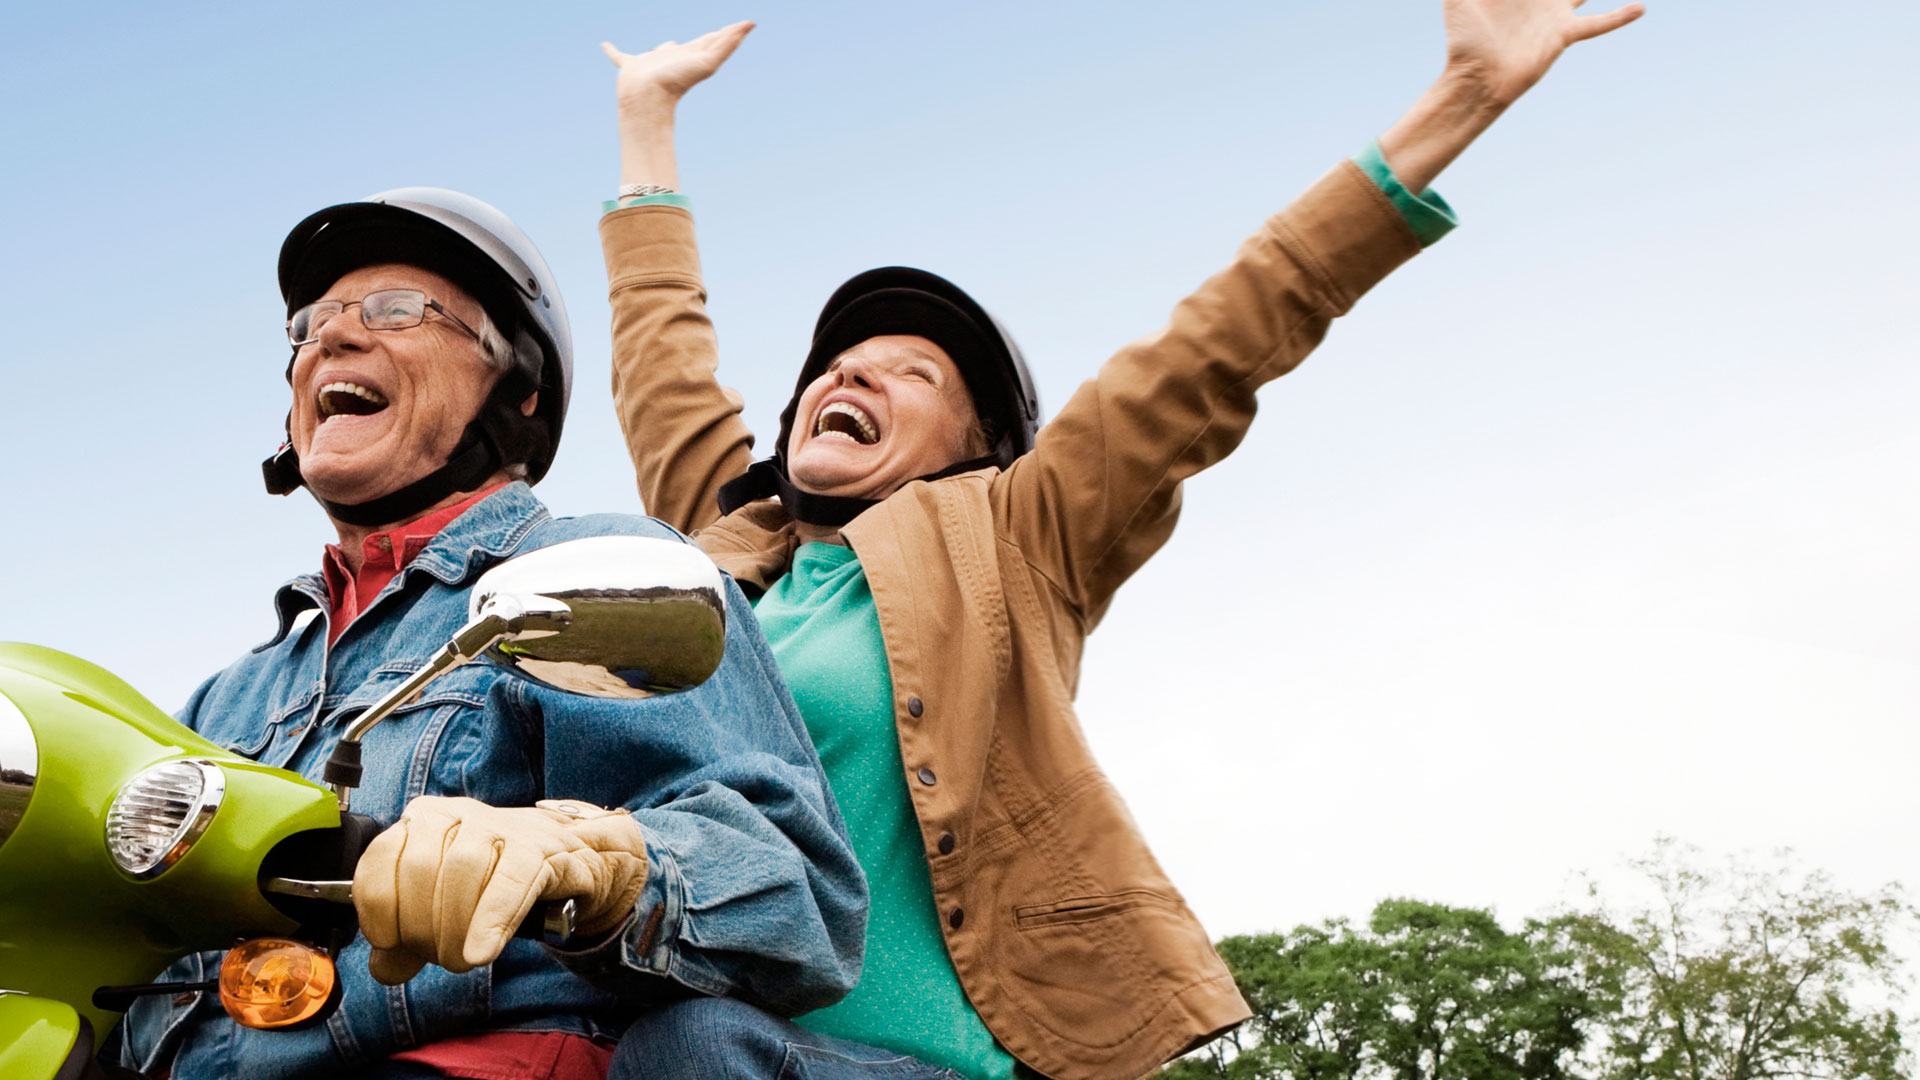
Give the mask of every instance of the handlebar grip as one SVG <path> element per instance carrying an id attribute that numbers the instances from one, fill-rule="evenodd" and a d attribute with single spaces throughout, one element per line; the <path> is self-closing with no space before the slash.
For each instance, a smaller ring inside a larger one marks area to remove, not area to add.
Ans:
<path id="1" fill-rule="evenodd" d="M 537 901 L 513 933 L 514 938 L 540 941 L 555 947 L 565 947 L 572 942 L 578 924 L 578 901 L 573 898 L 555 901 Z M 276 877 L 262 879 L 261 888 L 265 894 L 305 898 L 343 906 L 349 919 L 353 916 L 351 879 L 316 881 Z"/>

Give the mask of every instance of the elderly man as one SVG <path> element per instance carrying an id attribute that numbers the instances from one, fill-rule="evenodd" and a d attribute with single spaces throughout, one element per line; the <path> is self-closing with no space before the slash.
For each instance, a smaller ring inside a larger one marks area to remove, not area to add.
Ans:
<path id="1" fill-rule="evenodd" d="M 354 809 L 392 825 L 361 858 L 354 882 L 363 935 L 342 955 L 343 1005 L 322 1026 L 270 1033 L 236 1026 L 207 992 L 142 998 L 122 1024 L 121 1062 L 175 1080 L 326 1076 L 600 1077 L 613 1039 L 649 1001 L 732 993 L 792 1014 L 837 1000 L 857 977 L 867 894 L 810 742 L 739 591 L 729 582 L 727 659 L 709 683 L 690 693 L 641 701 L 574 697 L 481 662 L 456 670 L 368 734 Z M 526 488 L 545 474 L 563 425 L 570 379 L 570 341 L 564 308 L 544 262 L 525 236 L 494 208 L 453 192 L 411 188 L 321 210 L 293 229 L 279 259 L 293 353 L 287 445 L 265 467 L 270 491 L 308 487 L 339 532 L 320 569 L 279 589 L 275 635 L 195 692 L 179 718 L 207 737 L 261 761 L 318 777 L 345 724 L 427 659 L 465 619 L 469 587 L 479 572 L 513 554 L 585 535 L 677 535 L 651 520 L 616 515 L 554 520 Z M 494 888 L 527 893 L 524 882 L 501 881 L 508 867 L 533 867 L 539 896 L 577 898 L 582 946 L 571 953 L 508 938 L 510 924 L 474 917 Z M 198 982 L 218 968 L 218 953 L 185 959 L 166 977 Z"/>

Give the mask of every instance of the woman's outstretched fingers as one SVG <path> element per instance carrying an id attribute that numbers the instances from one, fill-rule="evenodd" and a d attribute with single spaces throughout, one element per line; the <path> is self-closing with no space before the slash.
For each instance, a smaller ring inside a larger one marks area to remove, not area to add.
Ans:
<path id="1" fill-rule="evenodd" d="M 639 106 L 652 107 L 662 102 L 674 103 L 690 89 L 713 74 L 737 48 L 754 24 L 748 20 L 712 31 L 685 43 L 666 41 L 643 53 L 627 54 L 608 42 L 602 42 L 602 52 L 620 69 L 618 93 L 623 103 L 630 101 Z"/>
<path id="2" fill-rule="evenodd" d="M 1572 41 L 1583 41 L 1614 31 L 1640 18 L 1646 12 L 1643 4 L 1637 2 L 1627 4 L 1609 13 L 1581 17 L 1576 20 Z M 1576 0 L 1576 6 L 1585 1 Z"/>
<path id="3" fill-rule="evenodd" d="M 756 24 L 750 20 L 743 20 L 717 29 L 701 36 L 698 40 L 703 42 L 711 40 L 730 39 L 736 42 L 744 37 Z"/>
<path id="4" fill-rule="evenodd" d="M 716 67 L 730 56 L 756 24 L 751 21 L 742 21 L 707 33 L 689 44 L 704 48 L 716 54 Z"/>
<path id="5" fill-rule="evenodd" d="M 1447 33 L 1447 61 L 1442 76 L 1406 115 L 1380 137 L 1380 146 L 1396 176 L 1413 191 L 1421 191 L 1513 102 L 1534 86 L 1570 45 L 1614 31 L 1644 15 L 1644 6 L 1636 0 L 1604 15 L 1576 15 L 1581 0 L 1443 0 L 1443 17 Z"/>

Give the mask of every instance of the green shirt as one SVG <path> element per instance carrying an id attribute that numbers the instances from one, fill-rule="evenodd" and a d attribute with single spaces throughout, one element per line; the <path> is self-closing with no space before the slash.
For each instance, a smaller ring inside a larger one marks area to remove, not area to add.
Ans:
<path id="1" fill-rule="evenodd" d="M 871 899 L 864 966 L 859 984 L 841 1003 L 800 1017 L 797 1022 L 810 1030 L 910 1055 L 979 1080 L 1009 1080 L 1016 1061 L 997 1044 L 967 998 L 945 948 L 918 823 L 911 806 L 894 723 L 892 682 L 870 586 L 854 550 L 822 543 L 799 546 L 790 570 L 754 605 L 757 616 L 814 741 L 845 818 L 854 851 L 867 875 Z"/>

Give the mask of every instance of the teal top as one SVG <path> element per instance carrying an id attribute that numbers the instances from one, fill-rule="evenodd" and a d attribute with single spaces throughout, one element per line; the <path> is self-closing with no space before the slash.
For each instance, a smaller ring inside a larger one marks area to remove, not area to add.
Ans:
<path id="1" fill-rule="evenodd" d="M 867 875 L 871 901 L 863 971 L 856 989 L 838 1004 L 797 1018 L 799 1024 L 813 1031 L 906 1054 L 979 1080 L 1011 1080 L 1016 1060 L 997 1044 L 966 996 L 945 947 L 918 822 L 910 801 L 894 720 L 894 690 L 870 586 L 853 549 L 821 543 L 800 545 L 791 567 L 755 604 L 756 615 L 813 739 L 844 815 L 854 852 Z"/>
<path id="2" fill-rule="evenodd" d="M 1353 157 L 1353 161 L 1384 193 L 1414 233 L 1422 248 L 1429 246 L 1451 231 L 1459 222 L 1448 202 L 1430 188 L 1417 194 L 1410 192 L 1391 171 L 1375 139 Z M 603 201 L 603 213 L 643 205 L 671 205 L 690 209 L 690 202 L 684 194 L 676 192 Z"/>

